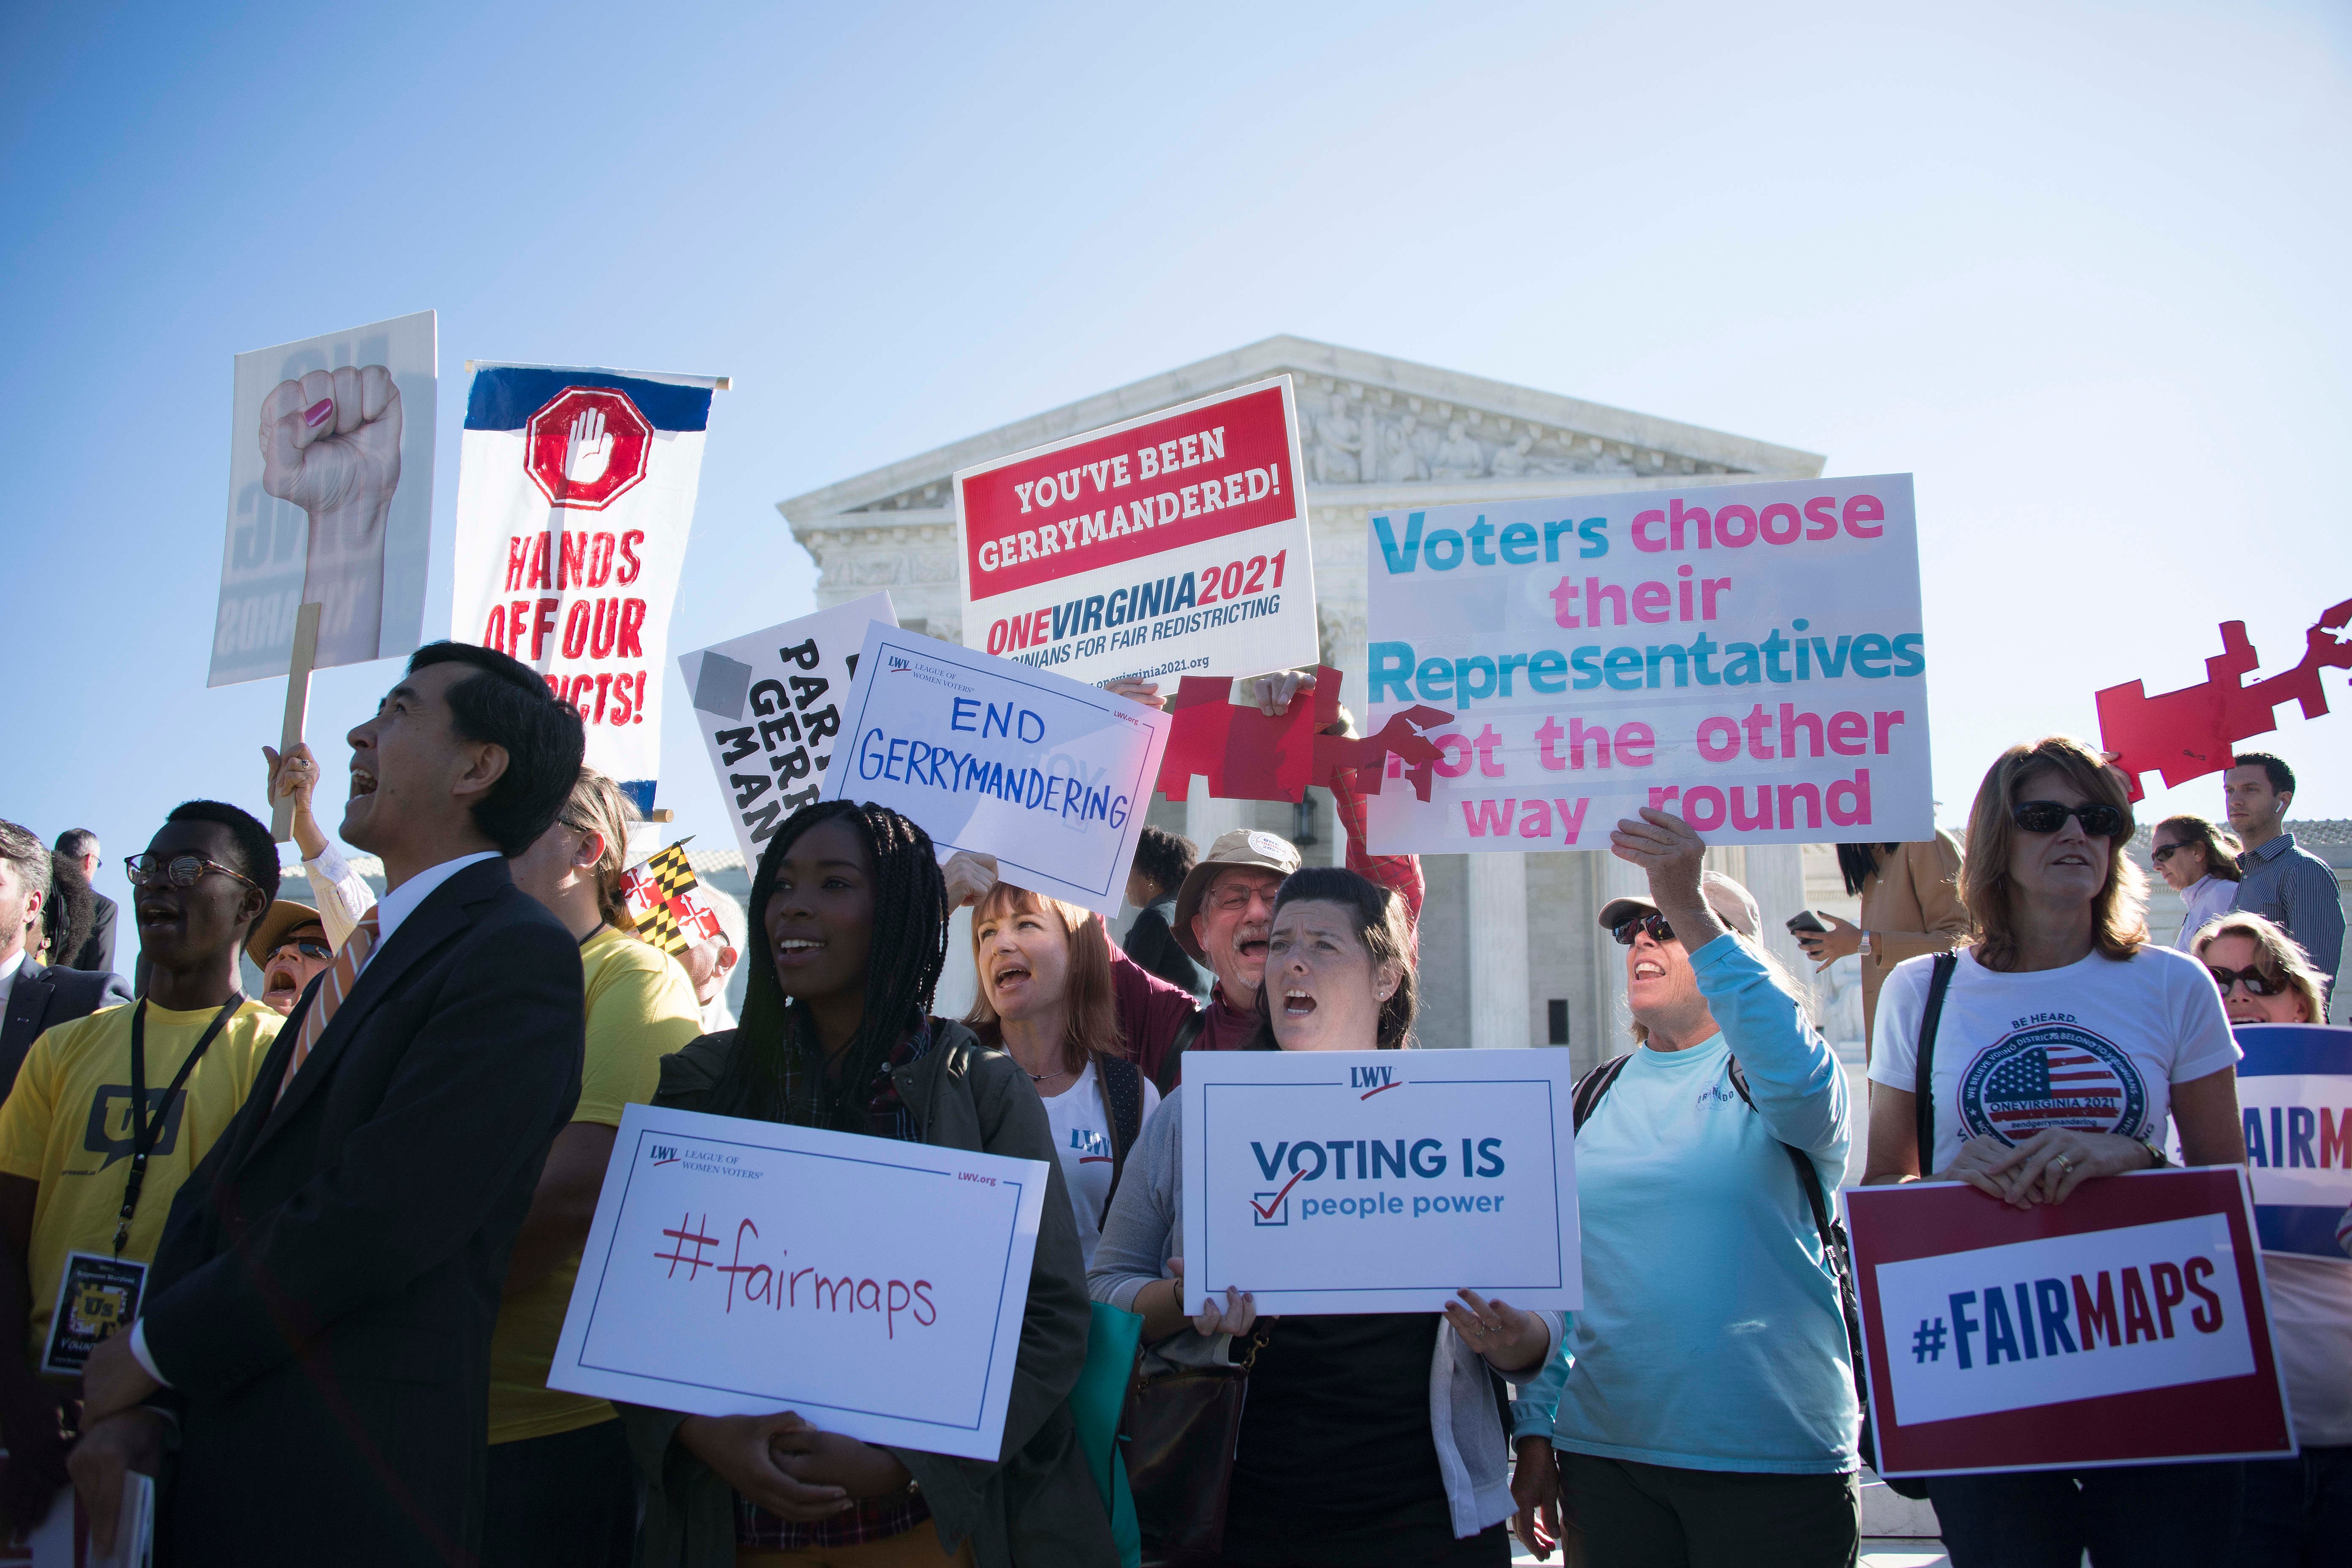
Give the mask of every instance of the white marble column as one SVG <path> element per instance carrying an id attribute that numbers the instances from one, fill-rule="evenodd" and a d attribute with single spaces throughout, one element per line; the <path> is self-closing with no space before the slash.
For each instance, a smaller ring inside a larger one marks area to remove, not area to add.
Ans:
<path id="1" fill-rule="evenodd" d="M 1750 846 L 1746 849 L 1745 883 L 1761 910 L 1763 945 L 1800 977 L 1811 977 L 1813 966 L 1788 930 L 1785 921 L 1805 907 L 1801 846 L 1792 845 Z"/>
<path id="2" fill-rule="evenodd" d="M 978 977 L 972 950 L 971 927 L 971 912 L 968 908 L 951 912 L 945 961 L 935 995 L 933 1013 L 940 1017 L 961 1018 L 970 1009 L 978 994 Z"/>
<path id="3" fill-rule="evenodd" d="M 1469 952 L 1471 1006 L 1471 1046 L 1477 1048 L 1514 1048 L 1530 1046 L 1528 939 L 1525 858 L 1520 852 L 1475 853 L 1467 856 L 1466 940 Z"/>
<path id="4" fill-rule="evenodd" d="M 1186 805 L 1186 836 L 1193 841 L 1201 856 L 1205 858 L 1220 834 L 1254 825 L 1256 802 L 1213 798 L 1207 793 L 1208 779 L 1196 773 L 1191 779 Z"/>

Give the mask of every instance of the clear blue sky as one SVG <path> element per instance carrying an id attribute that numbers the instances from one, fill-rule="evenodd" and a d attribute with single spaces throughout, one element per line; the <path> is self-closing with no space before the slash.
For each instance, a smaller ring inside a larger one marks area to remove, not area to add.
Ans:
<path id="1" fill-rule="evenodd" d="M 1916 471 L 1925 544 L 1937 788 L 1953 820 L 2000 744 L 2054 729 L 2092 731 L 2094 689 L 2140 676 L 2156 690 L 2200 679 L 2221 619 L 2243 618 L 2274 669 L 2320 607 L 2352 594 L 2343 529 L 2352 354 L 2344 279 L 2352 231 L 2352 15 L 2341 6 L 675 6 L 113 7 L 17 3 L 0 25 L 0 446 L 9 474 L 5 621 L 17 667 L 0 755 L 0 813 L 41 831 L 96 827 L 112 862 L 192 795 L 261 803 L 257 746 L 275 736 L 280 686 L 203 687 L 225 517 L 232 354 L 428 306 L 441 311 L 436 551 L 446 547 L 467 357 L 725 373 L 675 626 L 677 647 L 702 646 L 810 607 L 814 573 L 774 501 L 1061 402 L 1286 331 L 1826 452 L 1832 473 Z M 2306 776 L 2296 815 L 2352 816 L 2352 694 L 2337 714 L 2270 737 Z M 711 846 L 730 842 L 673 672 L 661 796 Z M 310 710 L 326 762 L 397 668 L 390 663 L 322 674 Z M 428 633 L 446 627 L 446 554 L 436 560 Z M 2213 780 L 2174 798 L 2212 811 Z"/>

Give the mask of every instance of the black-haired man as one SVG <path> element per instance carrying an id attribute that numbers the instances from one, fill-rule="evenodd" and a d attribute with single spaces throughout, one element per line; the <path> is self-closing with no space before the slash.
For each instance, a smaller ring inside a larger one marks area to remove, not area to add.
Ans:
<path id="1" fill-rule="evenodd" d="M 1129 957 L 1143 969 L 1202 999 L 1207 997 L 1210 977 L 1179 944 L 1170 927 L 1179 890 L 1197 860 L 1197 847 L 1189 839 L 1146 824 L 1140 832 L 1126 889 L 1127 901 L 1139 910 L 1119 943 Z"/>
<path id="2" fill-rule="evenodd" d="M 582 966 L 571 932 L 513 884 L 504 858 L 527 849 L 562 807 L 583 760 L 582 721 L 525 665 L 480 647 L 437 642 L 419 650 L 373 717 L 352 731 L 352 789 L 340 836 L 383 858 L 388 891 L 288 1017 L 243 1111 L 173 1206 L 139 1324 L 94 1352 L 84 1376 L 88 1431 L 69 1463 L 100 1549 L 112 1540 L 124 1468 L 152 1468 L 168 1411 L 180 1424 L 176 1478 L 158 1523 L 158 1546 L 183 1565 L 303 1562 L 441 1564 L 475 1559 L 482 1529 L 488 1346 L 509 1251 L 551 1142 L 579 1094 L 584 1023 Z"/>
<path id="3" fill-rule="evenodd" d="M 2267 752 L 2237 753 L 2224 777 L 2226 814 L 2244 850 L 2238 858 L 2242 872 L 2233 909 L 2267 917 L 2288 931 L 2332 984 L 2341 963 L 2346 921 L 2336 874 L 2324 860 L 2299 847 L 2284 825 L 2295 786 L 2294 773 L 2284 760 Z"/>
<path id="4" fill-rule="evenodd" d="M 0 1511 L 21 1525 L 38 1521 L 67 1479 L 58 1407 L 75 1395 L 79 1370 L 94 1344 L 132 1321 L 175 1194 L 235 1118 L 281 1025 L 278 1014 L 240 994 L 237 952 L 276 891 L 278 858 L 268 828 L 232 805 L 196 800 L 174 808 L 144 853 L 126 863 L 150 984 L 143 999 L 49 1028 L 35 1042 L 0 1112 L 0 1423 L 10 1458 L 0 1476 Z"/>

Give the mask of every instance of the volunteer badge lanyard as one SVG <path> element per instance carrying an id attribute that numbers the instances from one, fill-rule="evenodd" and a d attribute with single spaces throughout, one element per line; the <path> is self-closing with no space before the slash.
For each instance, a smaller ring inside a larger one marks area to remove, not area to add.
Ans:
<path id="1" fill-rule="evenodd" d="M 236 991 L 224 1004 L 182 1064 L 151 1118 L 148 1112 L 144 1053 L 144 1018 L 148 1005 L 143 997 L 139 1003 L 131 1025 L 131 1066 L 132 1154 L 113 1247 L 114 1256 L 119 1259 L 128 1241 L 141 1195 L 149 1158 L 179 1096 L 197 1063 L 247 999 Z"/>

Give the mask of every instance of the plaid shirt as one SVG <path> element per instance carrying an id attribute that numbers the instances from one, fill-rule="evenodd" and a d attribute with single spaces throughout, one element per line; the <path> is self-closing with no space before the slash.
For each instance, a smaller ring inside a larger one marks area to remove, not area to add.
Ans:
<path id="1" fill-rule="evenodd" d="M 1426 884 L 1416 855 L 1374 856 L 1367 848 L 1368 797 L 1357 789 L 1357 770 L 1334 772 L 1330 784 L 1336 812 L 1347 838 L 1345 865 L 1376 884 L 1394 891 L 1403 899 L 1416 945 L 1418 922 Z"/>
<path id="2" fill-rule="evenodd" d="M 905 1533 L 929 1520 L 931 1513 L 920 1492 L 910 1489 L 907 1492 L 861 1500 L 848 1511 L 817 1522 L 786 1521 L 738 1495 L 735 1540 L 740 1547 L 781 1551 L 848 1547 L 887 1539 Z M 895 1082 L 895 1071 L 925 1057 L 933 1043 L 928 1018 L 919 1029 L 894 1048 L 871 1081 L 865 1131 L 875 1137 L 919 1142 L 913 1114 L 902 1102 Z M 796 1062 L 785 1068 L 785 1104 L 794 1103 L 801 1069 Z"/>

